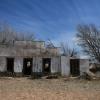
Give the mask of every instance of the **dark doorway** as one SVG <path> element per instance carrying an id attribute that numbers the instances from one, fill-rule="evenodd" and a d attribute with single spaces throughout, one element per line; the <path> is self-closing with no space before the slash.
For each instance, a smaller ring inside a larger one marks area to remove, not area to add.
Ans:
<path id="1" fill-rule="evenodd" d="M 26 75 L 31 75 L 32 69 L 32 63 L 33 59 L 31 58 L 24 58 L 23 63 L 23 74 Z"/>
<path id="2" fill-rule="evenodd" d="M 72 76 L 79 76 L 80 74 L 79 59 L 71 59 L 70 62 L 70 72 Z"/>
<path id="3" fill-rule="evenodd" d="M 14 58 L 7 58 L 7 72 L 14 72 Z"/>
<path id="4" fill-rule="evenodd" d="M 49 58 L 44 58 L 42 59 L 43 65 L 43 74 L 46 74 L 44 75 L 49 74 L 50 74 L 51 70 L 51 59 Z"/>

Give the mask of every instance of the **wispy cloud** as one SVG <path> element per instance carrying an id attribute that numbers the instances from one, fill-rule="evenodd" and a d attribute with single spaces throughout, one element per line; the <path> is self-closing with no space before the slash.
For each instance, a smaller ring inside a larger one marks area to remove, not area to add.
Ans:
<path id="1" fill-rule="evenodd" d="M 76 31 L 76 28 L 77 24 L 82 23 L 92 23 L 100 25 L 99 24 L 100 12 L 99 8 L 100 0 L 28 0 L 0 0 L 0 20 L 9 22 L 17 31 L 30 31 L 35 33 L 37 37 L 45 40 L 49 38 L 56 42 L 56 43 L 62 41 L 73 41 L 74 36 Z"/>

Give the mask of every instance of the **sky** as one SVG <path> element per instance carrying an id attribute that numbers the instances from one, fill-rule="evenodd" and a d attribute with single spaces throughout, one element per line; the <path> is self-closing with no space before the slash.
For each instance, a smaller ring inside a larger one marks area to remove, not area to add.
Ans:
<path id="1" fill-rule="evenodd" d="M 77 32 L 76 28 L 78 24 L 95 24 L 99 26 L 100 22 L 100 0 L 0 0 L 0 22 L 6 22 L 12 26 L 16 31 L 22 31 L 32 32 L 34 33 L 36 38 L 41 40 L 45 40 L 45 41 L 49 39 L 55 43 L 53 44 L 57 44 L 61 42 L 67 42 L 71 45 L 75 43 L 74 38 L 75 40 L 75 35 Z"/>

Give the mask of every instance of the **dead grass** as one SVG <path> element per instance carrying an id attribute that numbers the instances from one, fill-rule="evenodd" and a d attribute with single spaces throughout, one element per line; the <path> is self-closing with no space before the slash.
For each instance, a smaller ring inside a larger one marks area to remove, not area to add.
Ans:
<path id="1" fill-rule="evenodd" d="M 80 80 L 74 79 L 76 80 L 70 80 L 66 81 L 63 79 L 53 79 L 49 80 L 43 79 L 36 79 L 32 80 L 27 78 L 0 78 L 0 100 L 100 100 L 100 80 L 96 81 L 90 81 Z"/>

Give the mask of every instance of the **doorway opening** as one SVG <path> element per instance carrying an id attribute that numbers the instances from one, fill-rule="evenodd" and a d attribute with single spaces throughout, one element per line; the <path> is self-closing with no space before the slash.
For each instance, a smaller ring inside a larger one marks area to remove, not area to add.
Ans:
<path id="1" fill-rule="evenodd" d="M 46 75 L 51 73 L 51 58 L 43 58 L 42 60 L 43 68 L 42 66 L 43 72 L 43 74 Z"/>
<path id="2" fill-rule="evenodd" d="M 32 69 L 32 63 L 33 59 L 31 58 L 24 58 L 23 61 L 23 74 L 26 75 L 31 75 Z"/>
<path id="3" fill-rule="evenodd" d="M 79 76 L 80 74 L 80 68 L 79 63 L 79 59 L 70 59 L 70 72 L 72 76 Z"/>
<path id="4" fill-rule="evenodd" d="M 12 72 L 13 74 L 14 70 L 14 58 L 7 58 L 7 72 Z"/>

